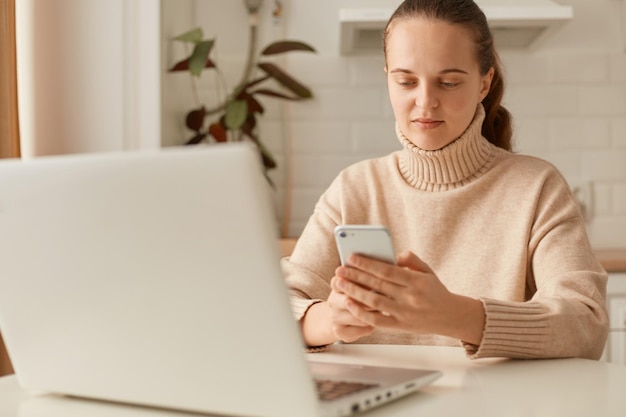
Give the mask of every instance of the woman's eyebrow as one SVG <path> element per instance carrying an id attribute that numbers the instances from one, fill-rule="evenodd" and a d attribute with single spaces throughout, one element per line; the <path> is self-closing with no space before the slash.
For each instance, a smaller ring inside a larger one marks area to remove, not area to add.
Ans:
<path id="1" fill-rule="evenodd" d="M 470 74 L 466 71 L 461 69 L 455 68 L 448 68 L 450 69 L 445 69 L 439 72 L 439 74 L 460 73 L 468 75 Z"/>
<path id="2" fill-rule="evenodd" d="M 470 74 L 466 71 L 458 68 L 449 68 L 440 71 L 439 74 L 443 75 L 453 73 L 459 73 L 467 75 Z M 408 69 L 400 68 L 395 68 L 390 71 L 390 73 L 400 73 L 413 74 L 414 72 Z"/>

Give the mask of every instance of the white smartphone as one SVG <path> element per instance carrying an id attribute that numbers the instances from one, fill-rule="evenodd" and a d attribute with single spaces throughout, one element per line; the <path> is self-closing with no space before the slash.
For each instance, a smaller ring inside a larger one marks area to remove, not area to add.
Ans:
<path id="1" fill-rule="evenodd" d="M 358 254 L 393 264 L 396 264 L 395 252 L 393 246 L 391 236 L 386 227 L 378 225 L 337 225 L 334 230 L 335 239 L 341 262 L 342 265 L 346 265 L 348 257 L 352 254 Z"/>

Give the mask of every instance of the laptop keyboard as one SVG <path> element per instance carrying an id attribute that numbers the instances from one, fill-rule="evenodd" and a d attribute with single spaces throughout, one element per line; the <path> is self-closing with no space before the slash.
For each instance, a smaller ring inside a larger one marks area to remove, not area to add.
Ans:
<path id="1" fill-rule="evenodd" d="M 317 387 L 318 395 L 321 400 L 326 401 L 334 400 L 353 393 L 378 386 L 378 384 L 371 384 L 345 381 L 327 380 L 315 380 Z"/>

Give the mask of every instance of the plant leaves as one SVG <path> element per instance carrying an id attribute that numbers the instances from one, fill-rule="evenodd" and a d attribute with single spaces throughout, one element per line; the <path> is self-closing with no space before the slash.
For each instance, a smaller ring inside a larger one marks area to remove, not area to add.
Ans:
<path id="1" fill-rule="evenodd" d="M 241 99 L 245 100 L 247 102 L 248 108 L 248 113 L 252 115 L 256 113 L 263 114 L 264 112 L 264 108 L 259 101 L 255 99 L 252 95 L 246 92 L 245 94 L 241 94 Z"/>
<path id="2" fill-rule="evenodd" d="M 170 69 L 167 71 L 171 72 L 188 71 L 189 69 L 189 63 L 190 59 L 188 58 L 186 59 L 181 61 L 177 63 Z M 209 58 L 207 58 L 204 68 L 216 68 L 216 66 L 214 62 Z"/>
<path id="3" fill-rule="evenodd" d="M 206 133 L 199 133 L 193 137 L 186 142 L 185 145 L 195 145 L 203 141 L 206 136 L 207 136 Z"/>
<path id="4" fill-rule="evenodd" d="M 169 72 L 186 71 L 189 69 L 189 60 L 188 58 L 178 62 L 168 70 Z"/>
<path id="5" fill-rule="evenodd" d="M 260 54 L 264 56 L 278 54 L 293 51 L 297 51 L 316 52 L 314 48 L 307 44 L 299 41 L 278 41 L 271 44 L 264 49 Z"/>
<path id="6" fill-rule="evenodd" d="M 230 130 L 237 130 L 243 125 L 247 118 L 248 114 L 248 106 L 246 101 L 242 100 L 235 100 L 228 103 L 226 107 L 225 114 L 225 123 L 226 127 Z"/>
<path id="7" fill-rule="evenodd" d="M 262 162 L 266 170 L 276 168 L 277 164 L 272 154 L 254 133 L 250 130 L 244 130 L 244 134 L 246 134 L 257 146 L 259 150 L 262 160 Z"/>
<path id="8" fill-rule="evenodd" d="M 206 110 L 204 106 L 199 109 L 193 110 L 188 113 L 186 117 L 186 126 L 190 129 L 194 131 L 199 132 L 204 124 L 204 120 L 206 116 Z"/>
<path id="9" fill-rule="evenodd" d="M 266 169 L 273 169 L 277 167 L 277 164 L 271 153 L 260 140 L 257 139 L 256 142 L 259 148 L 261 155 L 263 163 Z"/>
<path id="10" fill-rule="evenodd" d="M 242 90 L 243 91 L 244 91 L 270 78 L 272 78 L 268 75 L 265 76 L 251 81 L 246 84 L 245 85 Z"/>
<path id="11" fill-rule="evenodd" d="M 299 97 L 297 97 L 289 96 L 285 94 L 278 92 L 266 89 L 260 89 L 252 92 L 249 94 L 257 94 L 269 96 L 288 100 L 296 101 L 303 100 Z"/>
<path id="12" fill-rule="evenodd" d="M 218 142 L 226 142 L 227 140 L 227 132 L 225 128 L 220 122 L 217 122 L 210 125 L 209 130 L 210 135 Z"/>
<path id="13" fill-rule="evenodd" d="M 177 41 L 178 41 L 194 43 L 198 43 L 202 41 L 203 36 L 203 32 L 201 28 L 198 27 L 178 36 L 173 39 Z"/>
<path id="14" fill-rule="evenodd" d="M 274 64 L 270 63 L 259 63 L 258 66 L 260 68 L 277 81 L 286 88 L 293 92 L 297 96 L 303 99 L 313 98 L 312 92 L 308 88 L 297 81 Z"/>
<path id="15" fill-rule="evenodd" d="M 189 70 L 192 74 L 196 76 L 200 76 L 202 69 L 205 68 L 208 58 L 208 56 L 214 44 L 214 40 L 208 40 L 199 42 L 195 46 L 193 52 L 189 60 Z"/>
<path id="16" fill-rule="evenodd" d="M 250 114 L 246 120 L 246 121 L 241 127 L 241 131 L 245 134 L 254 139 L 257 140 L 256 136 L 253 133 L 257 123 L 256 121 L 256 117 L 252 114 Z"/>

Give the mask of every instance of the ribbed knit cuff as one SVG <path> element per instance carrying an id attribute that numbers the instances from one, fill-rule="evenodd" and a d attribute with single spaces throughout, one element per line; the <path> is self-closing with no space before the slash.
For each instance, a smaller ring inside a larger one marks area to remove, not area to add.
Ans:
<path id="1" fill-rule="evenodd" d="M 315 304 L 322 302 L 322 300 L 314 299 L 305 299 L 293 296 L 291 298 L 292 311 L 293 310 L 296 320 L 300 321 L 304 316 L 310 307 Z M 306 346 L 305 351 L 308 353 L 316 353 L 326 351 L 330 345 L 322 345 L 320 346 Z"/>
<path id="2" fill-rule="evenodd" d="M 515 302 L 499 301 L 488 299 L 481 299 L 485 309 L 486 319 L 482 340 L 480 346 L 462 343 L 468 354 L 472 359 L 488 357 L 535 358 L 540 356 L 544 349 L 546 342 L 549 337 L 549 326 L 545 307 L 538 303 L 532 302 Z"/>
<path id="3" fill-rule="evenodd" d="M 322 300 L 316 299 L 307 299 L 295 296 L 291 296 L 290 300 L 294 316 L 297 321 L 301 320 L 305 314 L 311 306 L 317 303 L 322 302 Z"/>

